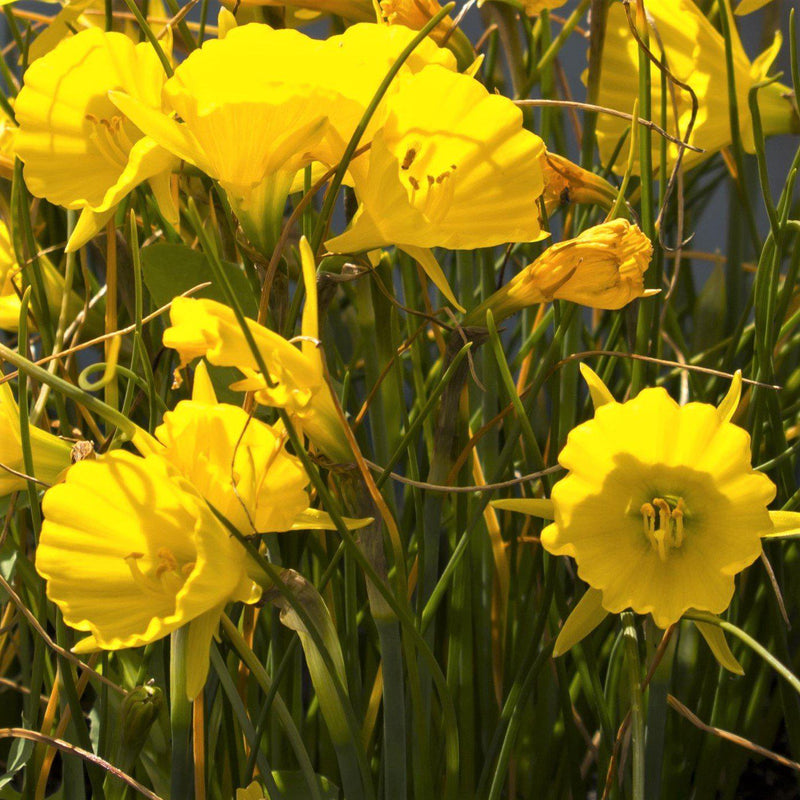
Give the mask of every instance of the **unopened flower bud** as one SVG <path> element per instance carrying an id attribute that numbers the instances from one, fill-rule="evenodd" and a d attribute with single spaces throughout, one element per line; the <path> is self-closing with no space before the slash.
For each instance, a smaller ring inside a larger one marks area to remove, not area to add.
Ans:
<path id="1" fill-rule="evenodd" d="M 468 321 L 477 322 L 485 317 L 487 310 L 491 310 L 496 321 L 506 318 L 517 311 L 534 304 L 560 299 L 599 309 L 618 309 L 637 298 L 655 294 L 658 290 L 645 290 L 643 277 L 652 257 L 652 244 L 639 228 L 623 219 L 615 219 L 586 230 L 577 237 L 551 246 L 544 253 L 474 311 Z"/>
<path id="2" fill-rule="evenodd" d="M 122 724 L 122 747 L 129 757 L 134 753 L 138 754 L 145 742 L 152 726 L 158 717 L 164 703 L 163 693 L 159 688 L 153 685 L 148 684 L 137 687 L 127 694 L 122 704 L 121 710 Z"/>

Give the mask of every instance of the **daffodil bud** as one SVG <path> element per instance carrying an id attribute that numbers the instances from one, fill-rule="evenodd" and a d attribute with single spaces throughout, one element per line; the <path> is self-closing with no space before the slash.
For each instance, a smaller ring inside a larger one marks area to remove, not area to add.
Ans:
<path id="1" fill-rule="evenodd" d="M 623 219 L 615 219 L 584 231 L 577 237 L 551 246 L 544 253 L 474 311 L 467 320 L 476 323 L 485 318 L 486 310 L 490 308 L 497 322 L 530 305 L 562 299 L 597 309 L 619 309 L 636 298 L 651 295 L 658 290 L 645 290 L 643 277 L 652 257 L 652 244 L 639 228 Z"/>
<path id="2" fill-rule="evenodd" d="M 121 747 L 125 757 L 134 759 L 144 744 L 151 728 L 158 716 L 164 704 L 163 692 L 156 686 L 147 684 L 137 687 L 128 693 L 123 701 L 121 709 Z"/>

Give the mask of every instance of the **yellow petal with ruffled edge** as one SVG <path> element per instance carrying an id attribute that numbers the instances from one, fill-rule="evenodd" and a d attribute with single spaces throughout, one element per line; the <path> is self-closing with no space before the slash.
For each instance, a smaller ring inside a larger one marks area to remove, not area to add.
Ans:
<path id="1" fill-rule="evenodd" d="M 570 614 L 561 629 L 555 643 L 553 654 L 556 658 L 565 653 L 575 645 L 581 641 L 603 622 L 609 614 L 602 605 L 602 593 L 592 588 L 589 588 Z"/>

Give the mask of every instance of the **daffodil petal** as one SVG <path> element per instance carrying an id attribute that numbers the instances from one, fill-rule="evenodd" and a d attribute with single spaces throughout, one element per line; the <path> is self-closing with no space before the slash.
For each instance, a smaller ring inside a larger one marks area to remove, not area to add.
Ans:
<path id="1" fill-rule="evenodd" d="M 582 640 L 601 624 L 608 615 L 608 611 L 602 606 L 602 592 L 589 588 L 570 614 L 561 629 L 555 643 L 553 654 L 556 658 L 565 653 Z"/>
<path id="2" fill-rule="evenodd" d="M 775 510 L 768 512 L 770 520 L 773 525 L 772 530 L 761 534 L 762 538 L 790 538 L 800 536 L 800 512 Z"/>
<path id="3" fill-rule="evenodd" d="M 555 512 L 553 503 L 550 499 L 540 498 L 514 498 L 491 501 L 490 505 L 496 509 L 501 510 L 518 512 L 527 514 L 548 520 L 555 520 Z"/>
<path id="4" fill-rule="evenodd" d="M 116 208 L 111 208 L 101 212 L 97 212 L 90 208 L 86 207 L 82 211 L 79 217 L 65 248 L 65 252 L 75 252 L 97 235 L 114 215 Z"/>
<path id="5" fill-rule="evenodd" d="M 194 700 L 201 692 L 206 682 L 210 660 L 210 647 L 212 639 L 216 633 L 224 606 L 220 606 L 205 613 L 196 618 L 189 624 L 186 645 L 186 693 L 189 700 Z"/>
<path id="6" fill-rule="evenodd" d="M 731 651 L 723 632 L 721 628 L 715 625 L 694 620 L 694 623 L 708 645 L 718 663 L 724 668 L 736 675 L 745 675 L 744 671 L 742 667 Z"/>
<path id="7" fill-rule="evenodd" d="M 582 376 L 586 382 L 589 389 L 593 405 L 595 410 L 608 403 L 612 403 L 616 402 L 613 396 L 608 388 L 599 376 L 585 363 L 581 362 L 579 368 Z"/>
<path id="8" fill-rule="evenodd" d="M 186 130 L 185 126 L 166 114 L 143 103 L 138 99 L 120 91 L 109 91 L 108 97 L 120 111 L 148 136 L 164 148 L 179 158 L 204 170 L 205 164 L 201 151 L 194 137 Z"/>
<path id="9" fill-rule="evenodd" d="M 720 419 L 724 422 L 729 422 L 732 418 L 740 402 L 742 385 L 742 375 L 741 370 L 737 370 L 734 375 L 728 391 L 718 407 L 718 412 Z"/>
<path id="10" fill-rule="evenodd" d="M 402 245 L 400 248 L 419 263 L 426 274 L 450 303 L 456 307 L 459 311 L 464 312 L 464 307 L 459 304 L 438 262 L 430 249 L 408 245 Z"/>
<path id="11" fill-rule="evenodd" d="M 773 0 L 742 0 L 736 8 L 734 13 L 738 16 L 743 16 L 752 13 L 769 4 Z"/>
<path id="12" fill-rule="evenodd" d="M 291 530 L 336 530 L 337 526 L 328 513 L 320 510 L 310 508 L 296 515 L 294 522 L 291 527 Z M 358 519 L 342 517 L 342 520 L 349 530 L 357 530 L 365 527 L 373 522 L 374 518 L 362 518 Z"/>
<path id="13" fill-rule="evenodd" d="M 217 396 L 205 362 L 201 360 L 195 369 L 193 378 L 192 397 L 192 402 L 203 403 L 209 405 L 217 405 Z"/>

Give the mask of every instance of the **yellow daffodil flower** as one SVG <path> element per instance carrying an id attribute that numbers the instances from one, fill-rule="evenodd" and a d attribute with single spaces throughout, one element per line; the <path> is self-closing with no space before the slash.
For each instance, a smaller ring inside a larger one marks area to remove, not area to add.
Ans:
<path id="1" fill-rule="evenodd" d="M 637 298 L 655 294 L 659 290 L 645 290 L 643 277 L 652 257 L 652 244 L 639 228 L 623 219 L 616 219 L 588 229 L 575 238 L 553 245 L 521 272 L 472 312 L 470 318 L 479 323 L 484 319 L 486 310 L 491 309 L 496 322 L 532 304 L 561 299 L 599 309 L 619 309 Z"/>
<path id="2" fill-rule="evenodd" d="M 350 462 L 352 455 L 341 426 L 330 390 L 325 380 L 321 355 L 318 346 L 316 276 L 313 256 L 306 240 L 302 238 L 300 246 L 302 267 L 307 296 L 303 314 L 301 342 L 299 348 L 276 333 L 252 321 L 247 323 L 270 374 L 268 382 L 258 371 L 258 365 L 231 308 L 221 303 L 209 299 L 175 298 L 170 310 L 171 325 L 164 333 L 163 341 L 166 346 L 178 351 L 182 367 L 198 357 L 204 357 L 212 364 L 220 366 L 235 366 L 247 375 L 245 379 L 234 384 L 231 388 L 244 391 L 255 391 L 256 400 L 262 404 L 286 409 L 318 448 L 336 462 Z"/>
<path id="3" fill-rule="evenodd" d="M 579 575 L 591 587 L 565 625 L 555 649 L 560 654 L 600 623 L 607 614 L 630 609 L 641 614 L 651 614 L 657 626 L 666 629 L 691 609 L 719 614 L 729 606 L 734 589 L 734 577 L 761 555 L 761 537 L 797 533 L 800 514 L 768 511 L 767 506 L 775 498 L 776 488 L 767 475 L 751 468 L 750 435 L 730 421 L 740 399 L 741 377 L 738 373 L 720 407 L 694 402 L 680 407 L 662 388 L 646 388 L 630 401 L 617 403 L 599 377 L 584 365 L 580 365 L 595 407 L 594 418 L 572 429 L 558 460 L 569 473 L 554 486 L 550 498 L 495 501 L 494 507 L 532 514 L 554 521 L 541 532 L 541 544 L 549 553 L 574 557 Z"/>
<path id="4" fill-rule="evenodd" d="M 181 401 L 174 410 L 164 415 L 163 424 L 156 429 L 155 437 L 164 447 L 159 453 L 176 467 L 198 490 L 209 503 L 240 531 L 246 534 L 306 529 L 336 529 L 327 513 L 309 507 L 308 478 L 299 459 L 285 450 L 287 436 L 280 425 L 271 426 L 252 418 L 240 407 L 219 403 L 205 365 L 201 362 L 195 371 L 192 401 Z M 347 519 L 348 526 L 356 528 L 367 522 Z"/>
<path id="5" fill-rule="evenodd" d="M 536 202 L 543 190 L 541 158 L 545 148 L 540 138 L 522 127 L 522 112 L 507 98 L 491 94 L 475 79 L 433 65 L 406 79 L 401 89 L 387 100 L 387 115 L 383 126 L 372 141 L 367 176 L 355 182 L 360 205 L 349 229 L 325 244 L 332 252 L 351 253 L 394 244 L 417 259 L 440 290 L 454 305 L 459 305 L 429 248 L 471 249 L 515 241 L 532 241 L 542 237 Z"/>
<path id="6" fill-rule="evenodd" d="M 149 43 L 135 44 L 123 34 L 87 29 L 65 40 L 49 53 L 32 64 L 24 74 L 24 85 L 17 98 L 15 108 L 19 129 L 16 134 L 15 151 L 24 163 L 24 178 L 31 193 L 64 207 L 83 211 L 67 246 L 72 251 L 86 243 L 111 218 L 118 203 L 136 186 L 148 180 L 163 212 L 171 219 L 178 219 L 170 191 L 170 174 L 176 160 L 146 136 L 110 102 L 108 95 L 109 90 L 124 89 L 149 107 L 160 108 L 162 87 L 165 77 L 162 66 Z"/>
<path id="7" fill-rule="evenodd" d="M 164 87 L 166 113 L 162 113 L 130 94 L 112 93 L 115 104 L 150 136 L 167 149 L 220 182 L 249 240 L 268 257 L 280 233 L 286 200 L 300 171 L 315 160 L 329 166 L 336 164 L 380 82 L 396 56 L 414 34 L 404 29 L 395 35 L 383 33 L 378 25 L 356 25 L 341 36 L 320 42 L 293 30 L 276 30 L 261 24 L 249 24 L 228 30 L 224 39 L 208 41 L 181 64 Z M 439 48 L 430 41 L 411 64 L 421 61 L 427 54 L 439 60 Z M 447 57 L 455 66 L 452 54 L 443 50 Z"/>
<path id="8" fill-rule="evenodd" d="M 647 4 L 647 16 L 650 21 L 650 41 L 656 55 L 665 54 L 668 67 L 675 76 L 692 87 L 699 101 L 698 113 L 689 143 L 704 149 L 704 154 L 685 150 L 682 164 L 687 168 L 695 165 L 731 143 L 725 47 L 724 39 L 692 0 L 652 0 Z M 638 93 L 638 46 L 631 33 L 624 7 L 620 2 L 610 5 L 603 51 L 598 105 L 630 113 Z M 753 62 L 748 59 L 731 18 L 731 27 L 737 103 L 743 146 L 747 152 L 754 153 L 753 127 L 748 100 L 749 90 L 767 76 L 781 45 L 781 36 L 777 34 L 772 45 Z M 773 83 L 759 90 L 758 98 L 764 133 L 770 135 L 800 130 L 792 105 L 790 89 L 778 83 Z M 685 137 L 692 110 L 691 95 L 676 86 L 674 96 L 668 91 L 666 102 L 668 133 L 681 138 Z M 597 136 L 602 160 L 607 165 L 620 139 L 629 129 L 629 122 L 600 113 L 597 125 Z M 651 92 L 653 119 L 660 120 L 662 105 L 661 83 L 658 70 L 652 65 Z M 613 165 L 616 172 L 623 173 L 627 161 L 627 142 Z M 658 168 L 661 143 L 658 136 L 653 134 L 653 166 Z M 668 142 L 668 156 L 671 163 L 677 156 L 677 145 Z M 634 153 L 635 164 L 638 171 L 638 154 Z"/>
<path id="9" fill-rule="evenodd" d="M 36 569 L 47 581 L 47 596 L 60 607 L 66 623 L 77 630 L 91 633 L 74 648 L 77 653 L 135 647 L 157 640 L 188 623 L 187 693 L 192 699 L 201 691 L 208 670 L 209 644 L 225 605 L 232 601 L 253 602 L 260 596 L 260 587 L 248 576 L 246 551 L 213 512 L 196 488 L 166 460 L 156 455 L 142 457 L 116 450 L 93 461 L 81 461 L 69 470 L 65 481 L 46 492 L 43 504 L 44 521 L 36 557 Z"/>
<path id="10" fill-rule="evenodd" d="M 252 24 L 230 29 L 224 39 L 207 41 L 176 68 L 175 73 L 164 85 L 165 113 L 129 93 L 114 92 L 111 96 L 119 108 L 160 145 L 217 180 L 225 190 L 242 227 L 252 243 L 268 256 L 279 234 L 285 203 L 296 174 L 314 160 L 328 132 L 327 111 L 333 104 L 336 95 L 317 79 L 322 72 L 321 43 L 293 30 L 275 30 L 266 25 Z"/>
<path id="11" fill-rule="evenodd" d="M 64 482 L 46 493 L 43 505 L 44 520 L 35 567 L 47 581 L 48 597 L 61 608 L 66 622 L 75 629 L 91 633 L 74 648 L 79 653 L 135 647 L 158 639 L 188 623 L 187 695 L 193 699 L 203 687 L 209 664 L 209 643 L 227 603 L 256 601 L 261 595 L 258 570 L 217 514 L 245 535 L 301 529 L 335 529 L 326 513 L 309 508 L 308 478 L 297 457 L 285 452 L 285 433 L 250 417 L 241 408 L 218 403 L 206 370 L 199 368 L 191 401 L 184 401 L 167 414 L 142 457 L 119 450 L 70 468 Z M 346 519 L 348 527 L 359 528 L 371 521 Z"/>
<path id="12" fill-rule="evenodd" d="M 2 467 L 7 467 L 18 473 L 25 474 L 25 469 L 20 432 L 19 409 L 8 381 L 0 384 L 0 497 L 26 489 L 27 480 Z M 29 432 L 33 465 L 33 477 L 47 484 L 54 484 L 70 464 L 72 447 L 70 443 L 38 427 L 30 426 Z"/>

